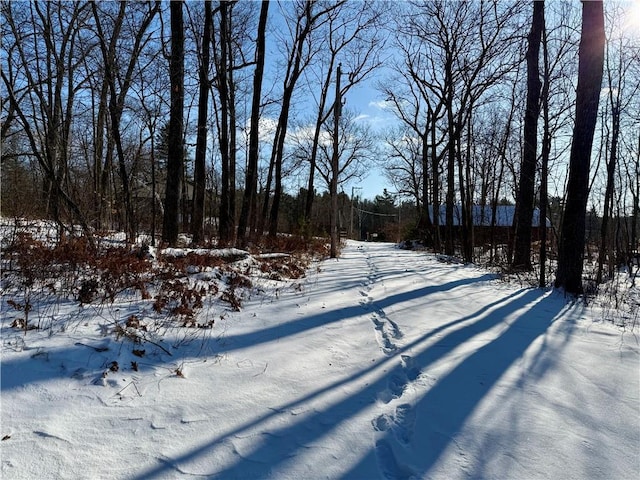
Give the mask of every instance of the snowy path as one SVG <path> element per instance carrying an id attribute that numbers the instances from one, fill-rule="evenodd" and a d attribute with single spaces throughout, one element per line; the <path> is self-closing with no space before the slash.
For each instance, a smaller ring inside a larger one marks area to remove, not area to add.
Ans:
<path id="1" fill-rule="evenodd" d="M 3 348 L 2 381 L 2 435 L 9 431 L 12 438 L 2 442 L 2 478 L 119 478 L 136 479 L 215 478 L 330 479 L 603 478 L 632 479 L 640 470 L 640 351 L 636 338 L 606 325 L 593 324 L 589 312 L 567 306 L 559 294 L 509 286 L 472 267 L 439 263 L 432 255 L 398 250 L 390 244 L 350 243 L 339 260 L 324 261 L 318 271 L 268 297 L 256 297 L 245 303 L 243 311 L 216 323 L 213 336 L 176 350 L 173 357 L 163 356 L 136 374 L 122 372 L 122 381 L 100 387 L 73 373 L 95 361 L 109 362 L 109 352 L 88 352 L 69 334 L 69 345 L 51 348 L 44 338 L 27 352 L 14 353 Z"/>

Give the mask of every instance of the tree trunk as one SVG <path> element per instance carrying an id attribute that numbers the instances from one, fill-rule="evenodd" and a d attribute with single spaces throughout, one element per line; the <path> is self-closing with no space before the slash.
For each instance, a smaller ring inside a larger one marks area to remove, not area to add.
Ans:
<path id="1" fill-rule="evenodd" d="M 637 154 L 635 166 L 635 187 L 633 180 L 630 179 L 630 187 L 633 200 L 633 205 L 631 229 L 631 245 L 632 253 L 637 253 L 638 245 L 638 236 L 637 232 L 638 228 L 638 220 L 640 216 L 640 129 L 638 135 L 638 139 Z"/>
<path id="2" fill-rule="evenodd" d="M 440 253 L 442 248 L 440 225 L 440 190 L 439 159 L 437 151 L 437 144 L 436 140 L 437 130 L 437 123 L 435 113 L 432 117 L 432 123 L 430 128 L 431 138 L 431 159 L 432 181 L 432 215 L 434 236 L 433 240 L 435 253 Z M 425 204 L 429 202 L 425 197 Z"/>
<path id="3" fill-rule="evenodd" d="M 448 80 L 446 104 L 447 116 L 448 145 L 447 148 L 447 183 L 446 202 L 445 221 L 446 225 L 445 230 L 445 255 L 454 255 L 454 240 L 453 235 L 454 213 L 455 189 L 455 161 L 456 157 L 455 138 L 454 130 L 455 131 L 453 107 L 453 83 L 450 63 L 450 59 L 447 64 L 447 70 L 445 75 Z"/>
<path id="4" fill-rule="evenodd" d="M 168 138 L 167 173 L 163 230 L 163 241 L 174 247 L 177 243 L 179 231 L 179 206 L 181 194 L 180 180 L 184 162 L 183 133 L 184 87 L 184 28 L 183 21 L 182 0 L 170 1 L 171 37 L 170 77 L 171 99 Z"/>
<path id="5" fill-rule="evenodd" d="M 296 29 L 297 34 L 290 54 L 284 86 L 282 105 L 275 138 L 272 157 L 274 170 L 274 196 L 269 217 L 269 237 L 275 238 L 278 226 L 279 207 L 282 191 L 282 170 L 284 150 L 284 146 L 288 125 L 291 102 L 295 86 L 307 61 L 303 59 L 305 44 L 308 38 L 315 20 L 311 13 L 315 5 L 311 2 L 304 2 L 303 11 L 298 18 Z"/>
<path id="6" fill-rule="evenodd" d="M 596 281 L 599 285 L 603 280 L 603 271 L 606 258 L 609 255 L 610 268 L 612 260 L 611 241 L 609 233 L 609 223 L 610 223 L 613 200 L 615 181 L 614 177 L 617 163 L 617 153 L 619 140 L 620 126 L 620 106 L 619 97 L 614 92 L 614 88 L 610 85 L 609 92 L 609 98 L 612 110 L 611 119 L 612 136 L 609 159 L 607 163 L 607 177 L 605 191 L 604 207 L 601 225 L 600 237 L 601 241 L 598 259 L 598 267 L 596 277 Z"/>
<path id="7" fill-rule="evenodd" d="M 279 208 L 282 192 L 282 171 L 284 151 L 284 142 L 286 135 L 287 126 L 290 108 L 291 95 L 285 94 L 282 110 L 279 118 L 278 129 L 280 133 L 276 138 L 277 140 L 274 145 L 275 151 L 273 166 L 274 168 L 274 187 L 273 200 L 270 211 L 269 220 L 269 230 L 268 234 L 270 238 L 275 238 L 277 234 L 278 224 Z"/>
<path id="8" fill-rule="evenodd" d="M 256 225 L 256 236 L 261 237 L 264 233 L 265 226 L 269 215 L 269 211 L 271 188 L 275 166 L 276 152 L 275 145 L 279 142 L 280 128 L 278 123 L 274 137 L 274 148 L 272 148 L 272 153 L 270 159 L 266 183 L 263 192 L 263 200 L 261 214 L 257 220 Z"/>
<path id="9" fill-rule="evenodd" d="M 424 131 L 421 137 L 421 154 L 422 182 L 420 195 L 422 199 L 421 205 L 418 205 L 418 229 L 426 244 L 430 244 L 435 247 L 433 237 L 431 234 L 433 231 L 433 224 L 429 210 L 429 161 L 430 157 L 429 138 L 431 127 L 431 121 L 436 122 L 433 118 L 433 110 L 429 108 L 427 114 L 427 118 Z M 434 178 L 438 173 L 433 173 Z"/>
<path id="10" fill-rule="evenodd" d="M 245 187 L 237 232 L 237 247 L 242 248 L 246 247 L 247 227 L 252 223 L 249 219 L 257 214 L 257 204 L 256 206 L 259 150 L 259 130 L 260 106 L 265 59 L 266 35 L 265 36 L 268 13 L 269 0 L 262 0 L 257 36 L 256 53 L 256 67 L 253 80 L 253 90 L 249 140 L 249 147 Z"/>
<path id="11" fill-rule="evenodd" d="M 341 76 L 341 63 L 336 68 L 336 90 L 334 104 L 334 118 L 333 147 L 331 167 L 330 197 L 331 201 L 330 230 L 330 257 L 335 259 L 338 255 L 338 245 L 339 241 L 337 221 L 338 211 L 338 192 L 337 192 L 339 168 L 339 120 L 341 112 L 340 84 Z"/>
<path id="12" fill-rule="evenodd" d="M 605 40 L 603 6 L 602 1 L 584 1 L 583 5 L 581 38 L 579 49 L 578 83 L 576 93 L 576 111 L 570 157 L 569 176 L 567 190 L 567 201 L 562 224 L 562 233 L 559 252 L 558 269 L 555 286 L 564 289 L 567 293 L 576 294 L 582 293 L 583 256 L 585 244 L 586 210 L 587 202 L 591 151 L 596 123 L 603 72 Z"/>
<path id="13" fill-rule="evenodd" d="M 233 243 L 236 226 L 236 175 L 237 153 L 237 127 L 236 100 L 235 96 L 236 90 L 234 76 L 233 42 L 230 41 L 228 51 L 228 62 L 229 66 L 228 71 L 229 86 L 228 90 L 229 100 L 229 152 L 228 185 L 228 225 L 227 229 L 228 233 L 227 243 Z M 231 25 L 229 25 L 229 34 L 231 39 Z M 229 20 L 231 23 L 231 16 Z"/>
<path id="14" fill-rule="evenodd" d="M 211 0 L 204 0 L 205 13 L 201 57 L 199 72 L 199 96 L 196 146 L 194 166 L 194 186 L 191 230 L 193 243 L 200 244 L 203 240 L 204 215 L 206 180 L 206 159 L 207 123 L 209 95 L 209 78 L 210 48 L 212 29 L 212 13 Z"/>
<path id="15" fill-rule="evenodd" d="M 227 2 L 220 2 L 220 56 L 218 62 L 218 86 L 220 98 L 220 116 L 221 120 L 219 138 L 221 158 L 221 194 L 219 212 L 219 244 L 223 246 L 227 245 L 231 236 L 231 224 L 229 207 L 230 203 L 230 160 L 229 117 L 229 96 L 228 63 L 228 50 L 230 49 L 228 16 L 229 6 Z"/>
<path id="16" fill-rule="evenodd" d="M 552 141 L 550 129 L 549 106 L 549 98 L 550 76 L 549 68 L 548 47 L 546 32 L 546 26 L 543 26 L 543 48 L 544 70 L 544 82 L 542 90 L 543 134 L 541 157 L 540 201 L 539 227 L 541 232 L 540 237 L 540 269 L 539 284 L 540 288 L 545 288 L 547 283 L 546 276 L 547 244 L 547 228 L 546 223 L 548 207 L 548 168 Z"/>
<path id="17" fill-rule="evenodd" d="M 108 168 L 105 159 L 104 141 L 106 124 L 107 101 L 108 89 L 108 83 L 103 81 L 100 91 L 94 138 L 94 199 L 94 226 L 100 231 L 103 227 L 105 204 L 105 195 L 107 192 L 103 189 L 102 172 Z M 103 161 L 105 162 L 103 168 Z"/>
<path id="18" fill-rule="evenodd" d="M 524 126 L 524 146 L 517 200 L 515 224 L 515 242 L 512 268 L 520 270 L 532 270 L 531 258 L 532 222 L 534 206 L 535 182 L 537 155 L 537 135 L 538 119 L 540 112 L 540 96 L 541 84 L 539 72 L 539 56 L 542 33 L 544 26 L 544 2 L 533 0 L 533 9 L 532 25 L 528 40 L 528 47 L 526 55 L 527 67 L 527 93 Z"/>

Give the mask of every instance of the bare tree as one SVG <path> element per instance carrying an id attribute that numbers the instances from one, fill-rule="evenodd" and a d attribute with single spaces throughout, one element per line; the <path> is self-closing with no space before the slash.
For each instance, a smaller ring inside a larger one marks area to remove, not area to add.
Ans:
<path id="1" fill-rule="evenodd" d="M 420 194 L 416 204 L 419 209 L 418 227 L 426 238 L 431 229 L 433 233 L 429 243 L 438 251 L 440 250 L 439 215 L 435 214 L 430 218 L 429 202 L 434 212 L 438 212 L 440 203 L 440 182 L 439 171 L 443 156 L 441 146 L 445 138 L 444 133 L 437 128 L 444 112 L 443 98 L 435 94 L 426 79 L 431 79 L 431 67 L 429 51 L 432 47 L 426 42 L 414 41 L 410 38 L 398 41 L 398 46 L 403 53 L 403 60 L 394 65 L 398 81 L 391 84 L 387 83 L 381 86 L 381 90 L 398 118 L 415 135 L 419 147 L 411 161 L 418 159 L 421 173 Z"/>
<path id="2" fill-rule="evenodd" d="M 305 206 L 305 220 L 310 219 L 315 193 L 315 176 L 320 137 L 323 126 L 335 112 L 335 105 L 328 107 L 332 86 L 336 80 L 335 71 L 337 63 L 345 64 L 342 70 L 344 78 L 340 78 L 340 90 L 338 94 L 344 101 L 348 92 L 355 86 L 372 74 L 381 63 L 380 52 L 385 45 L 382 27 L 384 15 L 380 4 L 368 2 L 344 2 L 333 10 L 327 12 L 327 20 L 314 30 L 313 42 L 319 44 L 317 61 L 307 71 L 307 81 L 310 91 L 316 96 L 315 92 L 319 84 L 319 91 L 317 95 L 313 141 L 309 159 L 309 170 Z"/>
<path id="3" fill-rule="evenodd" d="M 235 162 L 236 158 L 235 129 L 235 109 L 233 75 L 232 36 L 232 17 L 233 5 L 228 2 L 221 2 L 219 12 L 219 51 L 214 51 L 217 75 L 216 85 L 219 92 L 220 102 L 219 106 L 220 120 L 218 130 L 221 159 L 221 198 L 219 212 L 219 243 L 224 246 L 232 240 L 235 211 Z"/>
<path id="4" fill-rule="evenodd" d="M 600 230 L 600 245 L 596 278 L 597 283 L 603 283 L 605 263 L 608 259 L 607 277 L 611 277 L 616 265 L 625 261 L 629 254 L 629 244 L 621 239 L 620 224 L 622 220 L 618 215 L 616 232 L 612 231 L 614 199 L 616 187 L 616 175 L 620 170 L 620 154 L 624 117 L 634 107 L 633 103 L 640 91 L 640 85 L 632 72 L 633 65 L 639 60 L 633 56 L 639 49 L 624 32 L 622 25 L 622 10 L 616 9 L 611 11 L 610 19 L 612 31 L 607 35 L 605 72 L 606 76 L 607 108 L 604 109 L 602 123 L 606 132 L 608 151 L 606 162 L 606 172 L 604 205 Z M 623 188 L 618 188 L 620 192 L 627 191 Z M 618 187 L 622 186 L 618 181 Z"/>
<path id="5" fill-rule="evenodd" d="M 579 51 L 579 62 L 578 83 L 576 93 L 576 109 L 574 131 L 572 140 L 567 191 L 567 202 L 563 220 L 555 286 L 564 288 L 567 293 L 577 294 L 582 292 L 583 255 L 585 243 L 586 209 L 587 204 L 591 153 L 598 111 L 599 99 L 603 73 L 605 36 L 603 6 L 602 1 L 583 2 L 582 29 Z"/>
<path id="6" fill-rule="evenodd" d="M 458 197 L 461 205 L 461 234 L 463 257 L 470 262 L 473 256 L 471 207 L 473 199 L 469 150 L 465 137 L 470 138 L 468 127 L 472 125 L 471 119 L 475 108 L 481 105 L 483 98 L 502 78 L 516 67 L 518 59 L 517 21 L 520 4 L 501 5 L 496 2 L 457 2 L 433 1 L 428 3 L 413 2 L 409 11 L 401 17 L 403 23 L 397 26 L 405 37 L 418 38 L 428 46 L 426 77 L 415 79 L 429 89 L 434 98 L 443 104 L 444 117 L 442 129 L 446 131 L 445 157 L 446 165 L 445 253 L 454 254 L 454 206 Z M 463 152 L 463 142 L 468 150 Z"/>
<path id="7" fill-rule="evenodd" d="M 217 93 L 214 104 L 214 109 L 220 160 L 220 168 L 219 243 L 224 245 L 232 243 L 236 232 L 236 194 L 237 160 L 242 146 L 238 143 L 238 133 L 242 124 L 246 119 L 242 118 L 242 102 L 250 96 L 247 92 L 250 88 L 244 86 L 248 81 L 244 72 L 247 67 L 256 63 L 246 59 L 248 49 L 247 42 L 250 35 L 249 30 L 255 11 L 255 4 L 249 3 L 245 4 L 236 2 L 221 2 L 217 11 L 217 33 L 214 44 L 213 53 L 215 72 L 213 85 Z"/>
<path id="8" fill-rule="evenodd" d="M 540 261 L 539 284 L 540 288 L 546 287 L 547 280 L 546 276 L 547 244 L 548 186 L 549 179 L 548 178 L 549 160 L 551 148 L 551 140 L 549 106 L 550 70 L 549 51 L 547 37 L 547 29 L 545 25 L 542 32 L 543 60 L 543 77 L 544 81 L 541 91 L 541 103 L 543 126 L 543 133 L 541 153 L 541 171 L 540 194 L 540 209 L 539 220 L 541 229 L 540 244 Z"/>
<path id="9" fill-rule="evenodd" d="M 383 138 L 385 150 L 383 165 L 385 169 L 384 174 L 397 191 L 412 197 L 419 215 L 423 209 L 423 198 L 429 200 L 429 180 L 424 180 L 424 176 L 430 176 L 428 171 L 424 171 L 422 159 L 422 147 L 420 139 L 416 137 L 412 129 L 406 126 L 402 126 L 387 130 Z M 425 184 L 427 185 L 426 196 L 422 190 Z"/>
<path id="10" fill-rule="evenodd" d="M 164 212 L 161 198 L 158 191 L 158 139 L 162 136 L 161 119 L 166 117 L 166 109 L 169 103 L 166 90 L 165 65 L 157 60 L 163 55 L 160 48 L 153 56 L 151 63 L 146 68 L 140 67 L 139 78 L 139 83 L 135 89 L 139 104 L 139 111 L 148 135 L 146 140 L 149 144 L 149 162 L 148 171 L 149 175 L 147 192 L 150 196 L 151 204 L 151 214 L 150 225 L 151 245 L 156 246 L 156 230 L 158 215 L 163 216 Z"/>
<path id="11" fill-rule="evenodd" d="M 179 206 L 181 194 L 180 182 L 184 161 L 183 133 L 184 97 L 184 41 L 183 0 L 178 0 L 170 2 L 171 40 L 170 75 L 171 99 L 168 140 L 167 177 L 166 184 L 163 229 L 163 241 L 174 247 L 177 243 L 179 231 Z"/>
<path id="12" fill-rule="evenodd" d="M 531 29 L 528 38 L 528 47 L 526 55 L 527 69 L 527 95 L 523 135 L 524 139 L 523 152 L 516 203 L 515 226 L 515 248 L 512 269 L 532 270 L 531 255 L 531 248 L 532 224 L 534 205 L 534 193 L 537 159 L 538 120 L 540 113 L 540 96 L 541 86 L 539 62 L 541 41 L 544 28 L 544 2 L 534 0 Z"/>
<path id="13" fill-rule="evenodd" d="M 105 78 L 109 88 L 110 99 L 108 108 L 111 125 L 110 133 L 114 143 L 118 159 L 119 171 L 123 191 L 124 215 L 127 234 L 127 238 L 131 241 L 135 241 L 136 231 L 136 225 L 131 196 L 130 176 L 127 170 L 125 155 L 121 133 L 121 121 L 127 96 L 132 83 L 135 69 L 141 53 L 149 39 L 146 33 L 154 17 L 160 11 L 160 1 L 149 5 L 148 11 L 143 12 L 143 16 L 139 21 L 139 28 L 133 32 L 133 46 L 129 52 L 127 62 L 123 56 L 123 49 L 118 50 L 117 45 L 126 16 L 127 2 L 121 2 L 112 29 L 109 41 L 102 26 L 101 16 L 104 12 L 98 11 L 98 3 L 91 3 L 95 23 L 104 62 Z M 125 72 L 120 72 L 119 66 L 126 62 Z"/>
<path id="14" fill-rule="evenodd" d="M 265 190 L 265 198 L 261 217 L 259 221 L 258 231 L 261 232 L 266 218 L 269 217 L 269 236 L 274 238 L 277 233 L 279 209 L 281 197 L 283 190 L 283 163 L 285 151 L 285 144 L 291 111 L 292 100 L 298 81 L 318 51 L 318 46 L 311 41 L 311 33 L 326 21 L 327 15 L 344 4 L 345 0 L 329 3 L 316 3 L 299 0 L 293 3 L 293 12 L 291 17 L 285 18 L 291 38 L 283 39 L 287 52 L 287 57 L 284 76 L 282 97 L 270 160 L 269 173 Z M 268 201 L 272 180 L 274 184 L 272 204 L 270 210 Z"/>
<path id="15" fill-rule="evenodd" d="M 84 52 L 78 51 L 80 33 L 88 18 L 88 4 L 56 2 L 12 3 L 6 2 L 2 4 L 2 18 L 13 40 L 9 51 L 12 55 L 7 61 L 7 68 L 0 71 L 12 110 L 12 115 L 20 125 L 28 140 L 31 150 L 43 172 L 44 190 L 48 214 L 58 223 L 61 233 L 68 229 L 63 222 L 62 208 L 66 207 L 71 214 L 71 218 L 79 223 L 89 241 L 93 243 L 93 236 L 83 213 L 69 192 L 69 157 L 75 97 L 84 81 L 75 75 Z"/>
<path id="16" fill-rule="evenodd" d="M 209 96 L 210 86 L 209 76 L 210 50 L 212 31 L 212 14 L 211 0 L 204 0 L 204 26 L 200 53 L 199 72 L 199 87 L 197 133 L 196 144 L 194 174 L 193 213 L 191 226 L 192 240 L 194 244 L 199 244 L 203 239 L 204 214 L 206 181 L 206 152 Z"/>
<path id="17" fill-rule="evenodd" d="M 556 162 L 566 154 L 567 147 L 563 137 L 572 133 L 566 128 L 571 119 L 574 87 L 573 80 L 575 68 L 573 60 L 577 53 L 577 43 L 574 39 L 577 23 L 581 20 L 575 14 L 575 10 L 572 5 L 564 3 L 547 3 L 545 8 L 551 14 L 545 20 L 547 24 L 543 30 L 542 40 L 543 54 L 543 63 L 541 99 L 542 123 L 543 121 L 540 162 L 540 253 L 539 286 L 547 287 L 547 255 L 549 248 L 553 246 L 556 239 L 555 229 L 550 230 L 553 236 L 549 237 L 546 225 L 548 221 L 557 226 L 555 215 L 561 213 L 551 208 L 548 192 L 549 184 L 553 182 L 552 172 L 555 162 L 557 166 L 555 170 L 566 171 L 565 162 Z"/>
<path id="18" fill-rule="evenodd" d="M 261 5 L 260 16 L 257 33 L 255 60 L 256 65 L 253 80 L 249 142 L 246 177 L 241 212 L 238 224 L 237 243 L 238 247 L 244 247 L 246 242 L 247 229 L 252 222 L 251 217 L 256 215 L 257 204 L 256 200 L 258 176 L 259 144 L 259 126 L 262 90 L 265 62 L 266 32 L 269 4 L 269 0 L 262 0 Z"/>

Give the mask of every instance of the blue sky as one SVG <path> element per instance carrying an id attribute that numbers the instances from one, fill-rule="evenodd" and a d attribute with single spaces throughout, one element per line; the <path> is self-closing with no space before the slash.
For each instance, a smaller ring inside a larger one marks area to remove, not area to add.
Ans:
<path id="1" fill-rule="evenodd" d="M 346 106 L 357 113 L 360 121 L 368 123 L 374 131 L 379 132 L 383 131 L 397 121 L 391 113 L 383 108 L 383 98 L 381 93 L 376 90 L 373 85 L 376 79 L 372 79 L 352 88 L 346 95 Z M 352 182 L 343 186 L 345 192 L 351 195 L 352 187 L 357 187 L 361 189 L 356 195 L 360 195 L 363 198 L 373 200 L 376 195 L 380 195 L 386 187 L 391 192 L 393 188 L 388 179 L 384 177 L 382 172 L 377 166 L 373 166 L 366 178 L 359 182 Z"/>
<path id="2" fill-rule="evenodd" d="M 398 121 L 391 113 L 383 108 L 383 96 L 375 87 L 376 83 L 386 74 L 387 69 L 383 66 L 371 73 L 369 77 L 351 88 L 343 98 L 346 103 L 345 107 L 354 112 L 358 117 L 359 121 L 369 124 L 374 132 L 382 132 Z M 345 183 L 340 185 L 339 189 L 351 194 L 353 186 L 361 189 L 355 193 L 363 198 L 372 199 L 377 195 L 381 195 L 385 187 L 392 192 L 393 188 L 377 166 L 372 166 L 366 178 Z M 277 35 L 273 35 L 273 30 L 267 37 L 266 82 L 267 88 L 271 88 L 270 82 L 275 81 L 276 90 L 280 88 L 282 79 L 273 70 L 281 67 L 278 62 L 282 61 L 282 47 Z M 283 22 L 280 10 L 274 7 L 270 9 L 270 27 L 286 36 L 287 28 Z M 315 186 L 320 191 L 325 190 L 326 186 L 319 179 Z M 302 180 L 294 180 L 294 188 L 306 186 Z M 310 101 L 310 107 L 316 109 L 315 105 Z M 290 132 L 296 127 L 289 125 Z M 330 95 L 329 102 L 333 102 L 333 96 Z M 297 86 L 298 90 L 302 90 L 304 86 Z M 298 102 L 302 99 L 298 98 Z"/>

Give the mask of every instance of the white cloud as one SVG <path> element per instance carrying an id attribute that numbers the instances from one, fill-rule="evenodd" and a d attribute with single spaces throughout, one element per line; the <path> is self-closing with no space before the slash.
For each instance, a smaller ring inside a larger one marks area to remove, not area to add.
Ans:
<path id="1" fill-rule="evenodd" d="M 373 101 L 369 102 L 368 106 L 372 108 L 375 108 L 381 110 L 388 110 L 389 108 L 389 102 L 388 102 L 384 100 L 376 100 L 378 101 Z"/>

